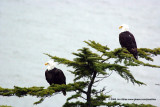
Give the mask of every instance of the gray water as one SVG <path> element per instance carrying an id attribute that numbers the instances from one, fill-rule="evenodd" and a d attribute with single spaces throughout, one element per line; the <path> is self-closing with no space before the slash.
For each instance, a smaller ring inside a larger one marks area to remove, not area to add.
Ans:
<path id="1" fill-rule="evenodd" d="M 120 47 L 118 36 L 119 34 L 118 26 L 124 23 L 130 25 L 130 30 L 134 35 L 137 42 L 138 48 L 153 48 L 160 47 L 160 8 L 160 1 L 158 0 L 111 0 L 40 0 L 0 0 L 0 86 L 6 88 L 13 88 L 13 86 L 27 87 L 36 86 L 42 86 L 47 87 L 50 85 L 46 82 L 44 74 L 46 69 L 44 63 L 50 59 L 42 53 L 47 53 L 61 57 L 71 59 L 75 56 L 70 53 L 78 51 L 76 50 L 88 45 L 82 42 L 85 40 L 94 40 L 102 44 L 106 45 L 112 49 Z M 157 100 L 126 101 L 120 100 L 120 102 L 128 103 L 149 104 L 160 106 L 160 86 L 154 84 L 160 84 L 160 69 L 158 69 L 140 66 L 141 67 L 132 67 L 131 70 L 136 79 L 146 83 L 148 86 L 142 86 L 134 85 L 130 82 L 128 82 L 121 78 L 117 73 L 113 73 L 109 78 L 104 79 L 102 83 L 97 86 L 100 88 L 106 86 L 107 91 L 113 90 L 107 95 L 112 95 L 113 98 L 130 98 L 134 99 L 153 98 Z M 49 98 L 46 98 L 44 102 L 38 105 L 33 105 L 34 102 L 39 100 L 37 97 L 26 96 L 22 98 L 12 97 L 0 97 L 0 105 L 10 105 L 16 107 L 33 107 L 31 106 L 40 107 L 60 107 L 65 103 L 67 96 L 68 97 L 73 93 L 67 93 L 66 97 L 60 94 Z M 57 65 L 57 67 L 63 70 L 67 78 L 67 83 L 71 83 L 73 80 L 73 75 L 66 70 L 72 69 L 62 65 Z M 160 65 L 160 57 L 154 57 L 155 61 L 151 63 Z"/>

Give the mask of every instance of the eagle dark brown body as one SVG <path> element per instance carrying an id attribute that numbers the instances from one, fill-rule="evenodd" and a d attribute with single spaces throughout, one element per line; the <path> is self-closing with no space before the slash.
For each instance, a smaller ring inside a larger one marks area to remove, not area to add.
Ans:
<path id="1" fill-rule="evenodd" d="M 45 73 L 45 76 L 47 81 L 50 85 L 55 84 L 66 84 L 66 78 L 62 70 L 55 68 L 51 70 L 49 70 L 47 69 Z M 66 91 L 64 90 L 62 90 L 64 96 L 65 94 L 66 96 Z"/>
<path id="2" fill-rule="evenodd" d="M 123 47 L 127 49 L 132 55 L 133 53 L 134 58 L 137 59 L 138 59 L 137 45 L 134 37 L 133 34 L 128 31 L 123 31 L 125 32 L 121 32 L 119 35 L 119 41 L 121 45 L 121 47 Z"/>

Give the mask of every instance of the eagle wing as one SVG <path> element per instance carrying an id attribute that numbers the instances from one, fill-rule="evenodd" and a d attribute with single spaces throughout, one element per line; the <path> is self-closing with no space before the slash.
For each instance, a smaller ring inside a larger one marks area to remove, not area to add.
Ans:
<path id="1" fill-rule="evenodd" d="M 48 83 L 51 85 L 53 82 L 52 78 L 52 74 L 47 70 L 45 72 L 45 76 Z"/>

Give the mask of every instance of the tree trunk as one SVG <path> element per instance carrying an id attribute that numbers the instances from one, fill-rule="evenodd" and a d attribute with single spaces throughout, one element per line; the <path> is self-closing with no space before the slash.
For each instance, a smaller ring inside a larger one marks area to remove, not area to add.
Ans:
<path id="1" fill-rule="evenodd" d="M 91 90 L 96 76 L 97 72 L 95 70 L 93 73 L 93 78 L 92 76 L 91 81 L 88 87 L 87 96 L 87 107 L 91 107 L 92 106 L 91 103 Z"/>

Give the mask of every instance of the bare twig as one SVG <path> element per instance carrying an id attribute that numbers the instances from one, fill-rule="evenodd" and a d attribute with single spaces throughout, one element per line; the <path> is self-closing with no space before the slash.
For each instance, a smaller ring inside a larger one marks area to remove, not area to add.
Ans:
<path id="1" fill-rule="evenodd" d="M 105 93 L 106 95 L 106 93 L 110 93 L 112 90 L 111 88 L 111 90 Z"/>
<path id="2" fill-rule="evenodd" d="M 103 77 L 96 77 L 98 78 L 102 78 L 103 79 L 109 77 L 113 72 L 113 70 L 110 74 Z"/>
<path id="3" fill-rule="evenodd" d="M 113 70 L 109 75 L 102 77 L 96 77 L 98 78 L 102 78 L 98 80 L 93 83 L 99 82 L 96 86 L 95 84 L 94 87 L 97 87 L 98 86 L 101 80 L 102 81 L 104 79 L 109 77 L 113 72 Z"/>
<path id="4" fill-rule="evenodd" d="M 79 97 L 83 98 L 81 99 L 88 100 L 82 96 Z"/>

